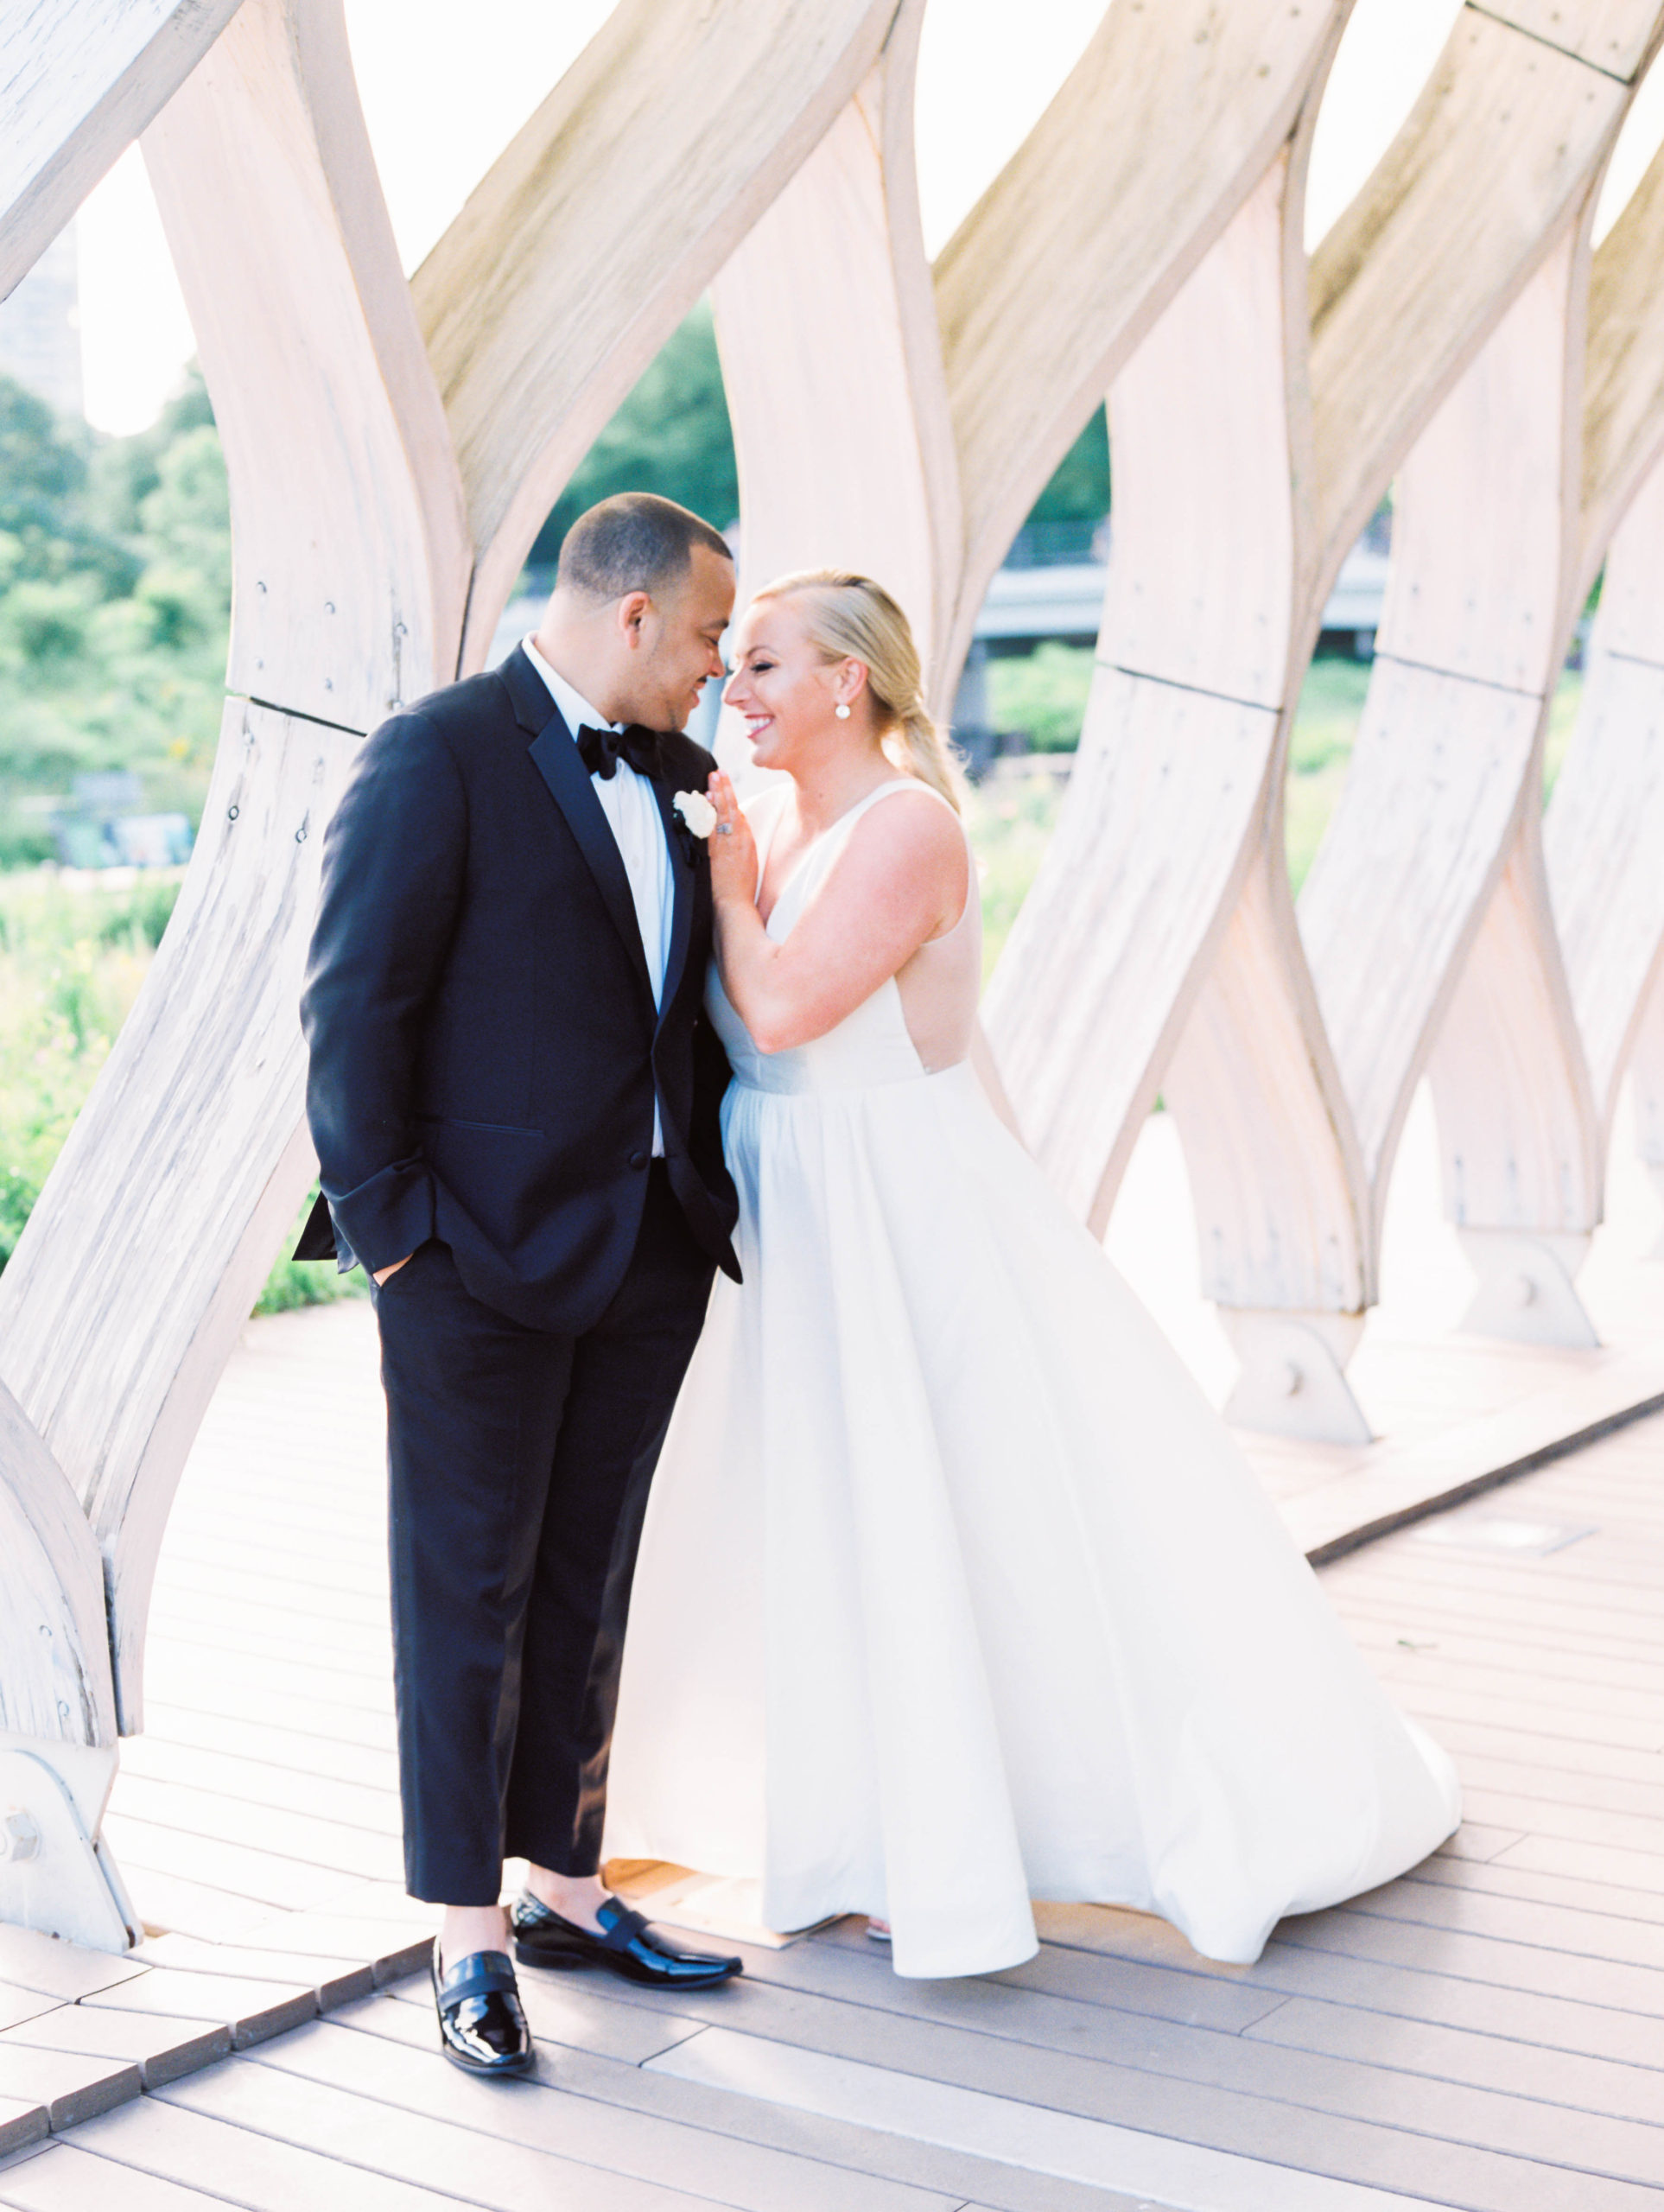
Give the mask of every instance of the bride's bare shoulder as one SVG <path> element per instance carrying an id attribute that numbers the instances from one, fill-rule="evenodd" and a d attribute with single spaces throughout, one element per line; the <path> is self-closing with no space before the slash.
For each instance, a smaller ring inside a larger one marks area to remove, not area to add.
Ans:
<path id="1" fill-rule="evenodd" d="M 886 791 L 884 800 L 868 807 L 854 828 L 848 848 L 852 857 L 861 854 L 870 864 L 887 869 L 900 866 L 947 877 L 963 874 L 967 847 L 965 828 L 955 808 L 922 782 L 911 781 Z"/>

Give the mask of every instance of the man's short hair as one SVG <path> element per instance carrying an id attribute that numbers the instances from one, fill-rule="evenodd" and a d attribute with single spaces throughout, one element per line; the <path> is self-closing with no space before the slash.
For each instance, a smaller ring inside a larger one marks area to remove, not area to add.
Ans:
<path id="1" fill-rule="evenodd" d="M 574 590 L 593 599 L 613 601 L 637 590 L 657 595 L 678 585 L 688 575 L 694 547 L 700 544 L 731 561 L 733 553 L 720 533 L 694 512 L 667 499 L 646 493 L 626 493 L 604 500 L 581 513 L 564 536 L 558 559 L 556 588 Z"/>

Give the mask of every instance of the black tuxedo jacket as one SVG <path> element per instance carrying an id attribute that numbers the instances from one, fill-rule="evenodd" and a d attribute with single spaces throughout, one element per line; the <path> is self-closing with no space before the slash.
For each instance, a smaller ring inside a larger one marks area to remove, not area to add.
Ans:
<path id="1" fill-rule="evenodd" d="M 713 923 L 708 857 L 670 811 L 676 790 L 703 790 L 714 762 L 681 734 L 664 739 L 665 774 L 652 784 L 665 823 L 674 886 L 673 925 L 661 1010 L 656 1012 L 634 905 L 617 843 L 572 738 L 523 649 L 496 670 L 443 689 L 382 725 L 366 741 L 325 841 L 322 899 L 301 1009 L 310 1053 L 307 1108 L 324 1192 L 296 1254 L 383 1268 L 435 1236 L 450 1247 L 465 1287 L 484 1303 L 532 1326 L 576 1334 L 595 1323 L 623 1280 L 644 1213 L 657 1098 L 670 1181 L 694 1234 L 713 1260 L 738 1278 L 730 1237 L 738 1207 L 722 1158 L 718 1113 L 728 1066 L 702 1007 Z"/>

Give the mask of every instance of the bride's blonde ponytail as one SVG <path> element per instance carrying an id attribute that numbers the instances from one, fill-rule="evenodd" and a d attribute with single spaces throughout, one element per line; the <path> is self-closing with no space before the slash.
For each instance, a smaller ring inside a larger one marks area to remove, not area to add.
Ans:
<path id="1" fill-rule="evenodd" d="M 800 595 L 805 601 L 806 626 L 812 643 L 829 662 L 854 658 L 867 667 L 868 688 L 881 727 L 885 754 L 900 772 L 912 774 L 962 812 L 962 779 L 951 749 L 925 704 L 918 652 L 905 613 L 887 592 L 872 579 L 854 572 L 824 569 L 793 573 L 775 580 L 756 595 L 759 599 Z"/>

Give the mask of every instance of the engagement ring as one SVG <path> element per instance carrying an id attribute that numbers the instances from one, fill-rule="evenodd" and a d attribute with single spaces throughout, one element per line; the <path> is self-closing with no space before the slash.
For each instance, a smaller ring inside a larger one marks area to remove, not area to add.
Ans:
<path id="1" fill-rule="evenodd" d="M 732 834 L 733 825 L 727 822 L 720 822 L 717 825 L 717 833 L 725 836 Z"/>

